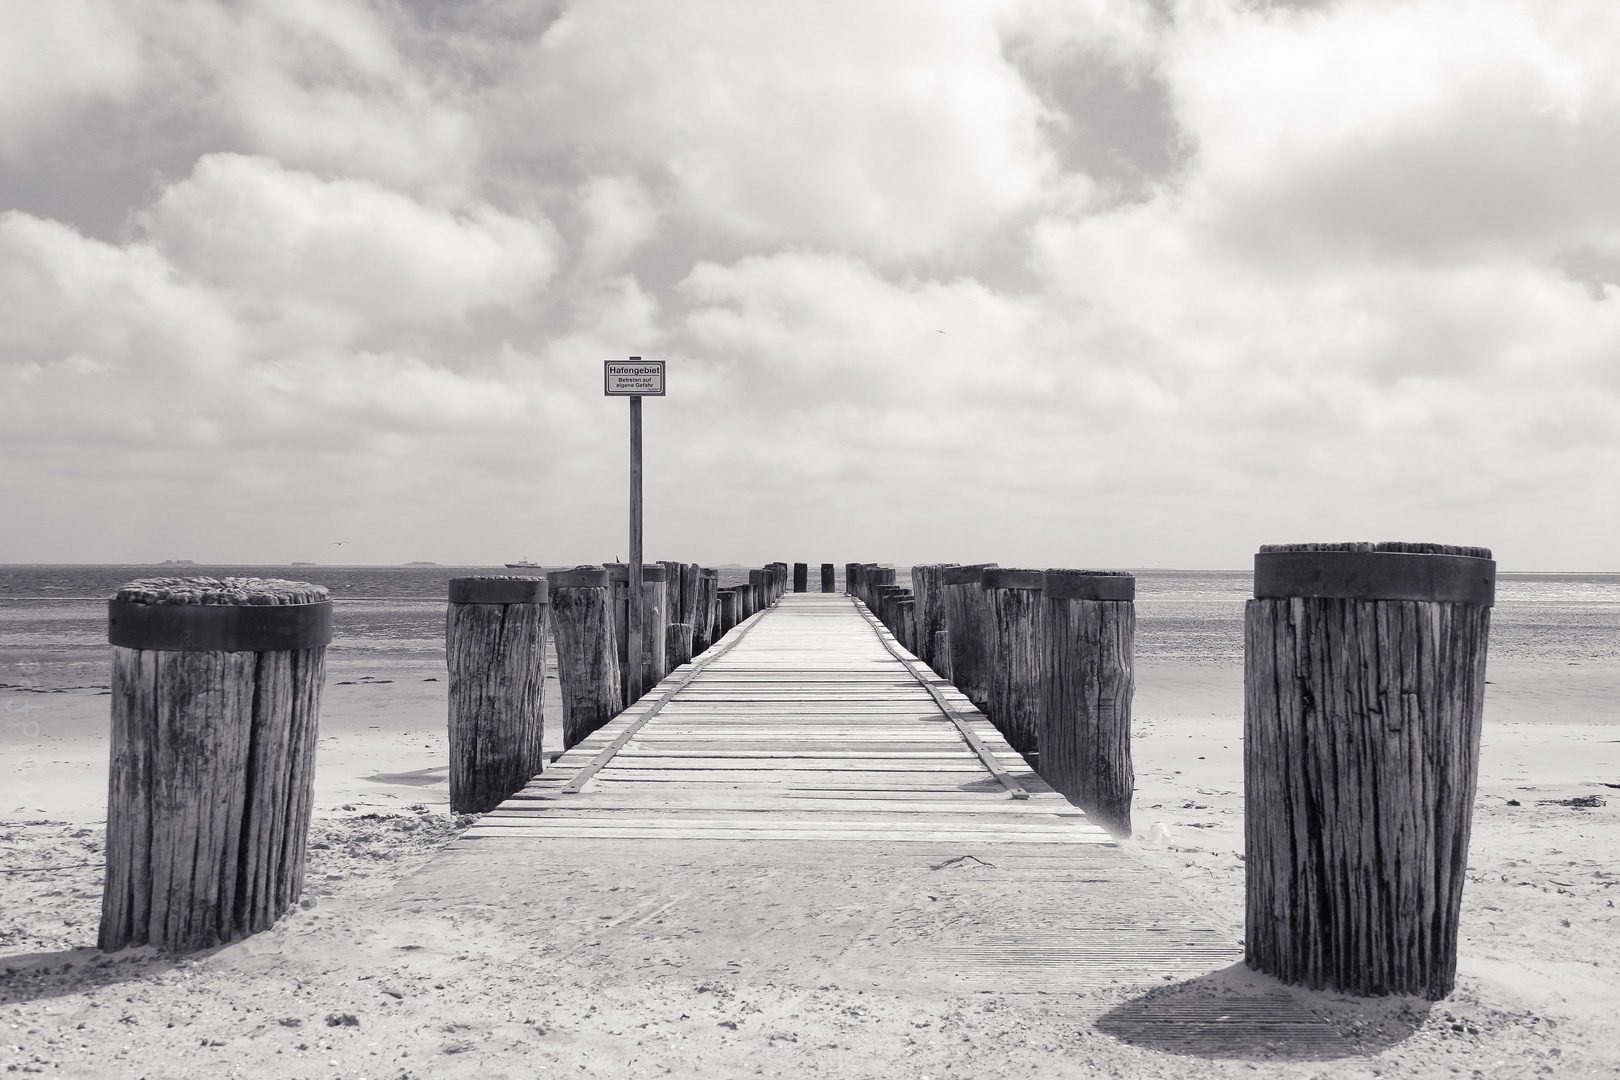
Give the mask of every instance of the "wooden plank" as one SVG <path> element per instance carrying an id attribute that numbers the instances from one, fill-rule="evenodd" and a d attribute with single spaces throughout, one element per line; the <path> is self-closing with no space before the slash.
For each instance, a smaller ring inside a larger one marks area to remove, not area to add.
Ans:
<path id="1" fill-rule="evenodd" d="M 967 831 L 933 831 L 886 829 L 880 834 L 829 828 L 812 832 L 774 829 L 720 829 L 660 830 L 604 827 L 594 828 L 492 828 L 479 825 L 471 828 L 461 835 L 468 840 L 541 838 L 546 839 L 716 840 L 873 841 L 878 838 L 887 843 L 928 842 L 1018 844 L 1026 843 L 1112 846 L 1116 842 L 1105 833 L 1065 831 L 1060 838 L 1028 835 L 981 834 Z"/>

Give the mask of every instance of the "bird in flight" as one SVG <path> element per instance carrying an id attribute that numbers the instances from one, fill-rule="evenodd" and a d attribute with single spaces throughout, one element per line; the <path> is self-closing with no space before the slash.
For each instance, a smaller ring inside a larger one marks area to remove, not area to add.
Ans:
<path id="1" fill-rule="evenodd" d="M 330 542 L 334 545 L 341 546 L 350 542 Z"/>

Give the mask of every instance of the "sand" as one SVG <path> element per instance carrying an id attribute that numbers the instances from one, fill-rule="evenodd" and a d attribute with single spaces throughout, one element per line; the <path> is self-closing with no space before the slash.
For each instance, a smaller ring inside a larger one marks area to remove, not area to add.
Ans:
<path id="1" fill-rule="evenodd" d="M 71 1077 L 521 1077 L 566 1075 L 1093 1076 L 1611 1076 L 1620 1071 L 1620 936 L 1615 933 L 1620 796 L 1620 663 L 1552 660 L 1492 664 L 1456 994 L 1432 1008 L 1412 999 L 1362 1001 L 1284 989 L 1237 966 L 1185 984 L 1041 993 L 1039 981 L 1011 975 L 991 991 L 918 990 L 828 968 L 809 932 L 771 939 L 768 964 L 753 969 L 702 943 L 744 942 L 763 919 L 821 928 L 854 941 L 914 922 L 917 889 L 854 861 L 836 880 L 798 881 L 788 867 L 719 885 L 712 853 L 694 852 L 684 869 L 651 871 L 626 852 L 580 881 L 580 896 L 450 896 L 430 860 L 466 823 L 446 813 L 443 662 L 430 653 L 334 653 L 325 700 L 309 878 L 303 905 L 267 934 L 192 958 L 95 952 L 106 769 L 105 705 L 92 661 L 13 668 L 5 678 L 7 768 L 0 828 L 5 868 L 50 871 L 0 874 L 0 1067 Z M 1138 667 L 1136 837 L 1126 846 L 1238 939 L 1242 933 L 1241 662 L 1144 659 Z M 1331 1053 L 1254 1042 L 1218 1056 L 1183 1056 L 1117 1019 L 1194 997 L 1262 1003 L 1278 993 L 1305 1004 L 1337 1032 Z M 993 908 L 994 872 L 969 869 L 938 887 Z"/>

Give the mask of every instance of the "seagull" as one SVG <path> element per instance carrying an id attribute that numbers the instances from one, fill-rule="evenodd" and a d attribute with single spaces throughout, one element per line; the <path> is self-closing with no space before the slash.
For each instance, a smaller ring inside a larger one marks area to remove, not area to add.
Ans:
<path id="1" fill-rule="evenodd" d="M 339 546 L 349 543 L 350 542 L 331 542 L 331 544 Z"/>

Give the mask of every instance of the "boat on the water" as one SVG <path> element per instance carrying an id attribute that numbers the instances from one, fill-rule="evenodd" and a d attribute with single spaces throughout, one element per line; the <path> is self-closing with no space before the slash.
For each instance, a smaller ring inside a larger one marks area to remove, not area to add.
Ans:
<path id="1" fill-rule="evenodd" d="M 541 564 L 535 563 L 528 560 L 526 556 L 517 562 L 503 564 L 508 568 L 517 569 L 542 569 Z"/>

